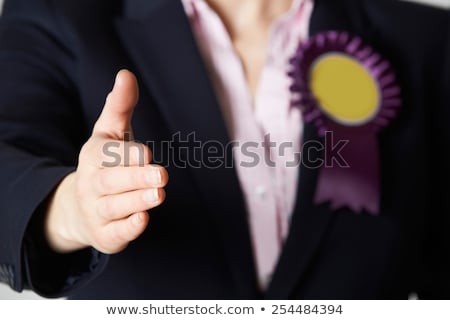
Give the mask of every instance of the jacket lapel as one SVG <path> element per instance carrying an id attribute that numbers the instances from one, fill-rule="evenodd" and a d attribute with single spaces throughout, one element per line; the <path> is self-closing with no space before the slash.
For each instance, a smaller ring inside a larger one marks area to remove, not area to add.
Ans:
<path id="1" fill-rule="evenodd" d="M 173 134 L 180 131 L 182 138 L 194 132 L 196 140 L 202 143 L 213 140 L 225 146 L 230 142 L 222 115 L 197 47 L 181 2 L 177 0 L 125 0 L 125 16 L 117 20 L 117 29 L 126 49 L 138 67 L 144 84 L 150 90 Z M 247 221 L 245 205 L 235 170 L 222 168 L 218 169 L 203 169 L 189 168 L 199 190 L 215 219 L 218 230 L 223 240 L 223 244 L 235 283 L 238 296 L 243 299 L 254 299 L 257 295 L 256 276 Z M 226 158 L 231 160 L 231 148 L 226 149 Z"/>
<path id="2" fill-rule="evenodd" d="M 301 281 L 306 274 L 313 261 L 322 239 L 337 213 L 332 212 L 327 204 L 317 205 L 313 203 L 319 170 L 310 168 L 302 162 L 299 175 L 299 183 L 296 207 L 292 218 L 290 232 L 284 246 L 282 254 L 266 295 L 267 299 L 291 299 L 293 291 L 301 285 Z M 347 31 L 364 39 L 370 37 L 370 29 L 364 20 L 364 14 L 361 9 L 361 5 L 359 1 L 343 0 L 339 1 L 333 0 L 316 0 L 310 24 L 310 37 L 322 31 L 331 30 Z M 305 124 L 303 136 L 303 142 L 314 141 L 324 141 L 317 136 L 315 126 L 311 124 Z"/>

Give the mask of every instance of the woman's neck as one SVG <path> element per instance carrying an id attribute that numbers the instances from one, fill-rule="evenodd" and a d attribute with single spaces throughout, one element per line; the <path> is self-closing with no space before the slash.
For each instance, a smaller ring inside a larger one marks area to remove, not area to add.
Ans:
<path id="1" fill-rule="evenodd" d="M 249 89 L 253 98 L 256 96 L 258 85 L 266 59 L 267 50 L 269 39 L 270 28 L 275 20 L 290 9 L 293 0 L 206 0 L 209 5 L 221 18 L 228 32 L 234 47 L 241 60 Z"/>
<path id="2" fill-rule="evenodd" d="M 257 27 L 265 29 L 269 27 L 277 18 L 289 10 L 292 5 L 292 0 L 206 0 L 208 4 L 212 7 L 221 18 L 227 28 L 231 38 L 237 37 L 248 30 Z"/>

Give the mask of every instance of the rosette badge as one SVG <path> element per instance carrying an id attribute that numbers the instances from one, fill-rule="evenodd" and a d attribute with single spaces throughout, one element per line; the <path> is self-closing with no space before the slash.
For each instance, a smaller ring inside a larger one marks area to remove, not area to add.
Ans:
<path id="1" fill-rule="evenodd" d="M 390 63 L 386 60 L 370 46 L 366 44 L 358 37 L 352 36 L 345 32 L 327 31 L 316 35 L 304 44 L 300 45 L 292 61 L 292 70 L 290 74 L 293 80 L 292 90 L 296 98 L 293 103 L 301 108 L 305 121 L 314 123 L 320 136 L 344 142 L 346 146 L 339 152 L 345 164 L 325 160 L 326 165 L 321 167 L 315 195 L 315 204 L 329 202 L 334 210 L 346 206 L 356 212 L 366 211 L 374 215 L 379 214 L 380 200 L 380 177 L 378 139 L 378 133 L 381 128 L 386 127 L 396 115 L 401 105 L 401 91 Z"/>

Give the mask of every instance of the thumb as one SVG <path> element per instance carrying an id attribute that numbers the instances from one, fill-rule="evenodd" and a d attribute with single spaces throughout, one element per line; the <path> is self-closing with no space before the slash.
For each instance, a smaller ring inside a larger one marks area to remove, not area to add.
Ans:
<path id="1" fill-rule="evenodd" d="M 128 135 L 129 139 L 133 140 L 132 136 L 131 121 L 134 108 L 137 103 L 139 95 L 137 80 L 132 72 L 125 70 L 121 70 L 116 77 L 114 87 L 107 97 L 105 105 L 101 114 L 94 127 L 93 134 L 95 136 L 100 136 L 120 140 L 124 139 Z"/>

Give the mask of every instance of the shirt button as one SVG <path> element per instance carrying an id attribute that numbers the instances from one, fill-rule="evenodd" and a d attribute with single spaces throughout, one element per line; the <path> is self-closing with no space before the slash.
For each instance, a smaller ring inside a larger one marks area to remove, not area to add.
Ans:
<path id="1" fill-rule="evenodd" d="M 267 191 L 265 186 L 259 185 L 261 186 L 256 187 L 255 192 L 256 197 L 261 200 L 263 200 L 265 199 L 267 195 Z"/>

